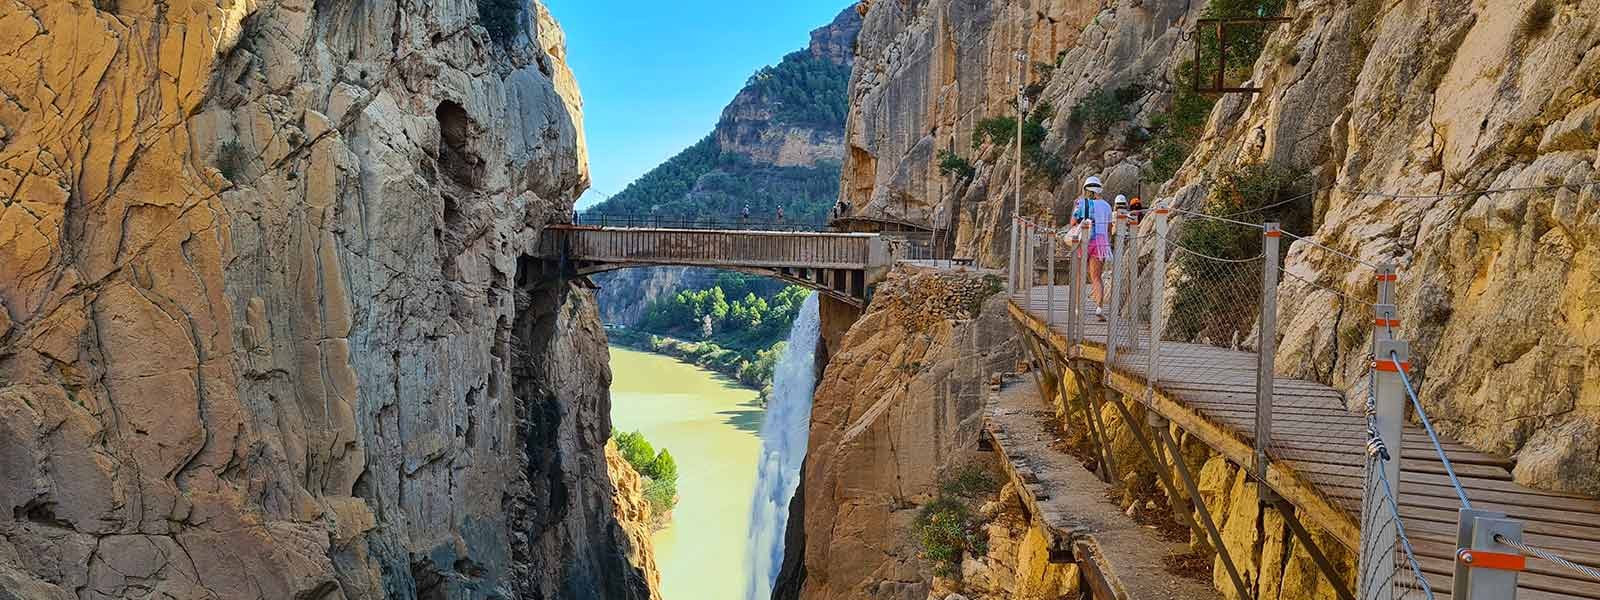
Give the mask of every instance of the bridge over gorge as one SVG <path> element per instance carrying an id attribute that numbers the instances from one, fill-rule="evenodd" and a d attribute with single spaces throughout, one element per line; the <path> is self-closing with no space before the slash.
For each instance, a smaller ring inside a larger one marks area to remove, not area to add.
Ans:
<path id="1" fill-rule="evenodd" d="M 1175 435 L 1202 442 L 1257 482 L 1261 501 L 1283 514 L 1292 543 L 1306 550 L 1341 599 L 1443 598 L 1597 599 L 1600 591 L 1600 500 L 1531 489 L 1512 481 L 1509 460 L 1482 454 L 1436 434 L 1418 394 L 1396 304 L 1398 279 L 1392 266 L 1371 263 L 1304 238 L 1295 238 L 1291 252 L 1345 268 L 1335 277 L 1290 272 L 1280 266 L 1285 233 L 1272 223 L 1256 224 L 1159 207 L 1136 229 L 1118 214 L 1104 292 L 1098 303 L 1085 279 L 1087 264 L 1068 232 L 1017 218 L 1013 225 L 1008 274 L 1009 313 L 1023 332 L 1039 396 L 1060 403 L 1061 428 L 1081 434 L 1100 472 L 1108 481 L 1116 471 L 1109 439 L 1133 438 L 1168 498 L 1178 499 L 1173 515 L 1218 552 L 1218 584 L 1242 599 L 1260 597 L 1238 556 L 1231 554 L 1218 527 L 1227 506 L 1207 506 L 1192 469 L 1183 461 Z M 1279 376 L 1278 289 L 1360 319 L 1358 339 L 1345 340 L 1346 345 L 1370 344 L 1370 353 L 1353 349 L 1324 381 Z M 1184 227 L 1229 230 L 1260 250 L 1257 256 L 1215 256 L 1184 246 Z M 1005 447 L 1016 443 L 994 421 L 1035 407 L 1008 405 L 1018 394 L 1000 394 L 992 401 L 986 421 L 987 436 L 1021 472 L 1029 469 Z M 1319 539 L 1359 558 L 1358 574 L 1336 567 Z M 1058 529 L 1057 547 L 1069 557 L 1075 535 L 1069 522 Z M 1051 491 L 1032 482 L 1023 496 L 1047 496 Z"/>
<path id="2" fill-rule="evenodd" d="M 581 276 L 625 268 L 648 266 L 690 266 L 715 268 L 768 276 L 816 290 L 858 308 L 865 306 L 870 286 L 883 276 L 893 261 L 889 240 L 876 234 L 807 231 L 802 227 L 776 222 L 753 222 L 736 218 L 723 222 L 653 218 L 614 218 L 547 227 L 541 241 L 540 254 L 568 276 Z"/>

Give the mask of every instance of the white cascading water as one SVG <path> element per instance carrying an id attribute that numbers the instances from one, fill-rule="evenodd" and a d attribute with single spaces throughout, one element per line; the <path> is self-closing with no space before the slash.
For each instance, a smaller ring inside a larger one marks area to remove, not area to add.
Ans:
<path id="1" fill-rule="evenodd" d="M 768 600 L 783 560 L 785 535 L 790 503 L 798 486 L 801 467 L 807 451 L 810 419 L 815 385 L 815 352 L 820 336 L 820 320 L 817 295 L 813 292 L 805 301 L 793 324 L 785 350 L 776 367 L 773 379 L 773 390 L 761 428 L 762 450 L 757 482 L 752 502 L 750 532 L 747 547 L 749 569 L 746 600 Z"/>

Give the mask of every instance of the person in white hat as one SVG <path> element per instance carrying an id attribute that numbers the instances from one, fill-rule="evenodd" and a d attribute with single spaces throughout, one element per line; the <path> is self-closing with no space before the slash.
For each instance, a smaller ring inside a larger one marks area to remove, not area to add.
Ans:
<path id="1" fill-rule="evenodd" d="M 1111 254 L 1109 233 L 1112 220 L 1112 206 L 1100 197 L 1104 189 L 1098 176 L 1088 176 L 1083 185 L 1084 195 L 1077 200 L 1072 214 L 1071 225 L 1076 226 L 1086 220 L 1091 222 L 1091 235 L 1087 242 L 1081 243 L 1081 252 L 1087 252 L 1088 260 L 1088 276 L 1092 287 L 1091 297 L 1096 306 L 1095 313 L 1098 319 L 1105 320 L 1101 306 L 1105 300 L 1105 289 L 1102 274 L 1105 261 Z"/>

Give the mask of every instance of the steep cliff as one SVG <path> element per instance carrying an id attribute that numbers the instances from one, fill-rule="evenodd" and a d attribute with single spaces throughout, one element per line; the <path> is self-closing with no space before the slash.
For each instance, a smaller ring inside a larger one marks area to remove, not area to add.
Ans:
<path id="1" fill-rule="evenodd" d="M 710 136 L 645 175 L 617 195 L 589 209 L 589 213 L 644 215 L 718 221 L 735 220 L 748 206 L 752 220 L 771 221 L 778 206 L 784 206 L 786 220 L 819 225 L 838 195 L 839 165 L 843 159 L 844 120 L 847 107 L 845 89 L 854 55 L 853 47 L 862 19 L 853 7 L 842 11 L 830 24 L 812 31 L 810 45 L 755 73 L 725 109 Z M 644 307 L 653 300 L 713 279 L 715 272 L 703 269 L 652 268 L 624 270 L 595 277 L 601 288 L 601 308 L 607 324 L 635 325 Z"/>
<path id="2" fill-rule="evenodd" d="M 871 306 L 834 348 L 816 393 L 808 455 L 801 489 L 804 530 L 803 548 L 791 539 L 786 553 L 803 552 L 803 564 L 786 563 L 778 597 L 817 599 L 864 598 L 926 599 L 933 565 L 922 557 L 910 532 L 918 507 L 934 498 L 942 478 L 951 470 L 975 459 L 987 374 L 1014 365 L 1018 352 L 993 275 L 924 273 L 902 268 L 879 286 Z M 792 582 L 803 569 L 804 577 L 797 596 Z"/>
<path id="3" fill-rule="evenodd" d="M 544 224 L 563 219 L 588 180 L 577 87 L 563 60 L 563 35 L 541 4 L 498 0 L 445 3 L 331 0 L 208 2 L 14 0 L 0 13 L 0 315 L 0 587 L 30 597 L 286 598 L 650 598 L 647 549 L 633 546 L 616 519 L 603 449 L 609 431 L 606 354 L 593 299 L 584 291 L 539 279 L 527 258 Z"/>
<path id="4" fill-rule="evenodd" d="M 1019 48 L 1029 55 L 1021 82 L 1034 107 L 1053 106 L 1024 162 L 1021 214 L 1061 220 L 1083 177 L 1100 173 L 1112 193 L 1153 195 L 1199 211 L 1227 173 L 1267 164 L 1310 193 L 1293 206 L 1314 217 L 1303 234 L 1368 263 L 1395 262 L 1401 270 L 1402 337 L 1413 340 L 1424 400 L 1443 431 L 1481 449 L 1517 459 L 1517 481 L 1552 489 L 1600 494 L 1600 340 L 1595 333 L 1595 250 L 1600 212 L 1597 82 L 1600 78 L 1600 6 L 1591 1 L 1381 3 L 1124 0 L 1104 5 L 1063 0 L 879 2 L 868 2 L 854 73 L 841 194 L 861 215 L 911 220 L 957 230 L 957 252 L 994 266 L 1003 260 L 1016 164 L 1009 134 L 984 128 L 1015 112 Z M 1323 289 L 1370 300 L 1372 267 L 1293 243 L 1286 268 L 1316 286 L 1290 279 L 1281 288 L 1279 371 L 1343 385 L 1361 379 L 1367 341 L 1359 327 L 1365 307 Z M 1290 18 L 1229 60 L 1230 83 L 1254 83 L 1262 93 L 1196 97 L 1183 91 L 1191 77 L 1199 16 L 1256 14 L 1259 6 Z M 940 149 L 972 165 L 971 175 L 939 173 Z M 1170 144 L 1182 111 L 1192 111 L 1193 132 Z"/>

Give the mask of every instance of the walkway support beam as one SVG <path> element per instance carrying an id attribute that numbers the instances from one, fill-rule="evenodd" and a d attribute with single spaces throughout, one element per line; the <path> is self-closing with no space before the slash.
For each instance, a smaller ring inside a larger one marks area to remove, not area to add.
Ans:
<path id="1" fill-rule="evenodd" d="M 1194 479 L 1182 457 L 1181 451 L 1168 430 L 1164 428 L 1157 431 L 1174 459 L 1173 463 L 1191 498 L 1198 510 L 1202 525 L 1210 536 L 1212 544 L 1222 562 L 1239 598 L 1248 599 L 1255 597 L 1244 582 L 1237 569 Z"/>

